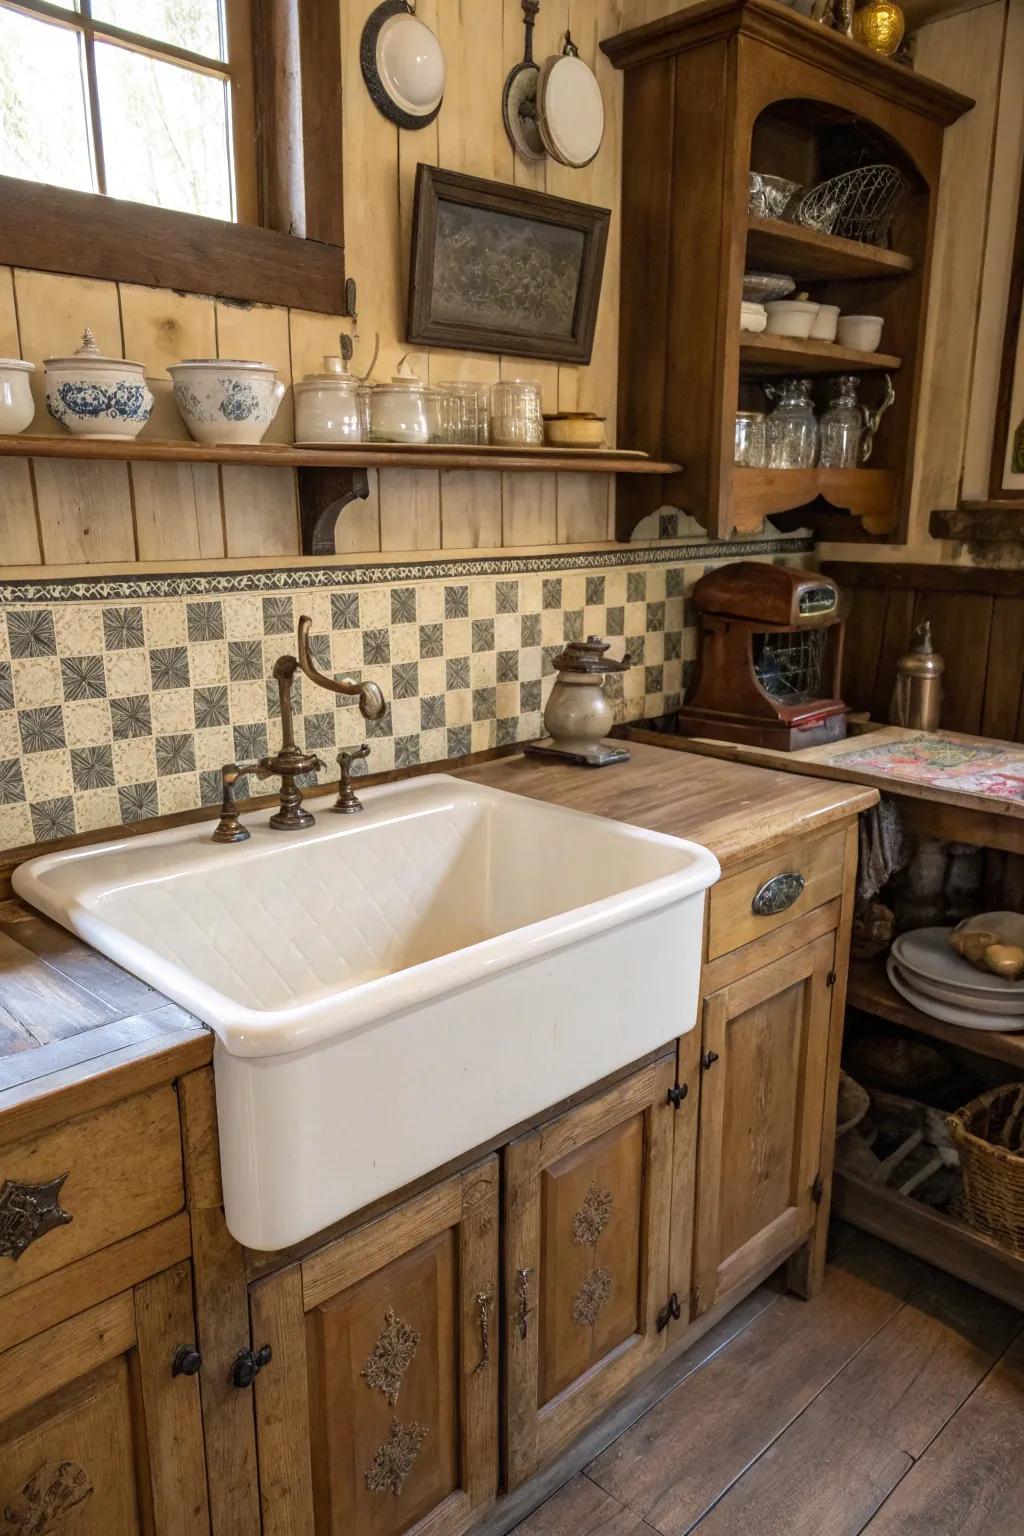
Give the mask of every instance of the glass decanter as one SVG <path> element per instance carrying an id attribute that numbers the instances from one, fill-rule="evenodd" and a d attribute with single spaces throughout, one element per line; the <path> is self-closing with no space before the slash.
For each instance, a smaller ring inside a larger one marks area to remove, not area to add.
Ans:
<path id="1" fill-rule="evenodd" d="M 810 379 L 790 378 L 782 380 L 779 386 L 764 384 L 765 392 L 775 405 L 766 422 L 768 467 L 775 469 L 800 469 L 814 467 L 817 460 L 819 432 L 810 395 L 811 383 Z"/>
<path id="2" fill-rule="evenodd" d="M 865 409 L 857 400 L 857 380 L 855 376 L 845 375 L 834 379 L 829 407 L 820 418 L 820 444 L 819 463 L 821 467 L 842 469 L 855 468 L 862 462 L 862 445 L 867 422 Z"/>

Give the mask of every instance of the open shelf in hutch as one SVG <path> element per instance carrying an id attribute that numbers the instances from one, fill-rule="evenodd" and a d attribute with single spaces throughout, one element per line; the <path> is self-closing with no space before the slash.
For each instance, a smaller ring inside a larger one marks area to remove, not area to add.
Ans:
<path id="1" fill-rule="evenodd" d="M 656 458 L 683 462 L 686 471 L 618 485 L 616 536 L 627 539 L 640 519 L 663 502 L 692 513 L 717 539 L 755 531 L 765 515 L 781 514 L 838 538 L 905 537 L 927 308 L 929 267 L 944 129 L 974 103 L 772 0 L 706 0 L 698 5 L 607 40 L 601 47 L 625 73 L 624 160 L 633 169 L 624 182 L 619 411 L 622 434 Z M 740 470 L 733 465 L 734 412 L 768 405 L 760 382 L 772 376 L 813 376 L 816 404 L 827 404 L 829 376 L 861 374 L 860 397 L 871 407 L 881 399 L 884 372 L 894 375 L 896 402 L 883 418 L 869 467 L 853 470 Z M 860 163 L 895 163 L 907 181 L 908 197 L 891 231 L 891 250 L 748 214 L 749 171 L 755 169 L 809 186 Z M 785 273 L 815 299 L 884 318 L 883 351 L 869 355 L 831 344 L 740 332 L 739 314 L 745 270 Z"/>

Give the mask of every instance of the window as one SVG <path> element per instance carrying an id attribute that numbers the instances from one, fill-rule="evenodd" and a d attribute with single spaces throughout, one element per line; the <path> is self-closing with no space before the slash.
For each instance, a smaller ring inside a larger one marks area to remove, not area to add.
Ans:
<path id="1" fill-rule="evenodd" d="M 254 125 L 252 119 L 252 52 L 247 0 L 10 0 L 0 0 L 0 173 L 225 220 L 255 221 Z"/>
<path id="2" fill-rule="evenodd" d="M 232 298 L 344 314 L 340 6 L 333 0 L 0 0 L 0 263 L 221 295 Z"/>

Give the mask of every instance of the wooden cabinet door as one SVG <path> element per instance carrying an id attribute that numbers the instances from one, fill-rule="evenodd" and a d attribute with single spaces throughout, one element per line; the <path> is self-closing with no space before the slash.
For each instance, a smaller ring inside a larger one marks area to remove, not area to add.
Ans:
<path id="1" fill-rule="evenodd" d="M 497 1483 L 498 1307 L 498 1162 L 493 1156 L 250 1289 L 250 1305 L 254 1350 L 270 1344 L 273 1356 L 255 1379 L 255 1410 L 264 1536 L 392 1536 L 412 1532 L 449 1536 L 465 1531 L 495 1495 Z"/>
<path id="2" fill-rule="evenodd" d="M 196 1376 L 173 1372 L 176 1351 L 195 1342 L 190 1265 L 186 1261 L 0 1354 L 0 1534 L 8 1536 L 66 1532 L 72 1536 L 210 1536 L 199 1389 Z"/>
<path id="3" fill-rule="evenodd" d="M 567 1444 L 661 1353 L 666 1339 L 657 1321 L 667 1302 L 672 1116 L 667 1094 L 674 1082 L 674 1063 L 668 1059 L 649 1066 L 612 1089 L 510 1144 L 505 1153 L 505 1268 L 506 1412 L 508 1485 L 515 1488 Z"/>
<path id="4" fill-rule="evenodd" d="M 717 1304 L 777 1256 L 780 1262 L 811 1230 L 815 1221 L 832 993 L 835 938 L 831 933 L 706 997 L 703 1004 L 701 1086 L 693 1311 L 696 1316 Z"/>

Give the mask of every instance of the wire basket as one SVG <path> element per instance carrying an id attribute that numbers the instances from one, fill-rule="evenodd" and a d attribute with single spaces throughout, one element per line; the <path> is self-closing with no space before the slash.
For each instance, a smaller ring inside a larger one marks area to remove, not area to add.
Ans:
<path id="1" fill-rule="evenodd" d="M 955 1204 L 955 1212 L 973 1228 L 997 1242 L 1019 1258 L 1024 1258 L 1024 1084 L 1012 1083 L 985 1092 L 948 1118 L 949 1129 L 960 1158 L 963 1183 Z"/>
<path id="2" fill-rule="evenodd" d="M 877 246 L 885 246 L 895 216 L 906 200 L 907 184 L 901 172 L 892 165 L 876 164 L 855 169 L 820 183 L 811 189 L 793 206 L 790 216 L 795 223 L 824 233 L 835 234 Z"/>

